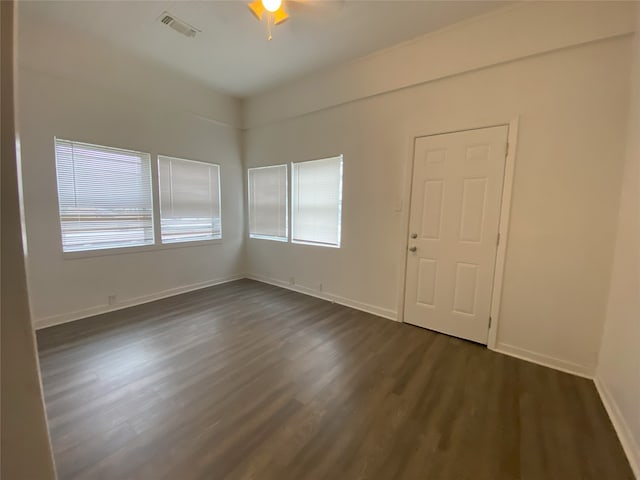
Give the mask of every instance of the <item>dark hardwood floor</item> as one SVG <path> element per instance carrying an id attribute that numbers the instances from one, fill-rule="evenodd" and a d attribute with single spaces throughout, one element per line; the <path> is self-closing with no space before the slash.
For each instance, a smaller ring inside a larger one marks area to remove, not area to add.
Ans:
<path id="1" fill-rule="evenodd" d="M 323 479 L 534 480 L 618 480 L 634 478 L 592 382 L 492 352 L 486 348 L 268 285 L 244 280 L 39 331 L 38 339 L 47 411 L 59 479 L 194 479 L 319 480 Z"/>

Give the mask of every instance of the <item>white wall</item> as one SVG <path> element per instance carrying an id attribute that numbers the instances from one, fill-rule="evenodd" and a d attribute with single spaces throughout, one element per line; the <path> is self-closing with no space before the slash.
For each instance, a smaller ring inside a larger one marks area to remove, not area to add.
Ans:
<path id="1" fill-rule="evenodd" d="M 16 138 L 20 136 L 16 130 L 14 85 L 15 75 L 15 4 L 11 1 L 0 2 L 0 58 L 2 67 L 0 72 L 1 178 L 1 234 L 0 253 L 2 259 L 0 296 L 1 336 L 1 425 L 0 478 L 7 480 L 37 479 L 44 480 L 56 480 L 56 475 L 50 442 L 40 376 L 35 335 L 31 327 L 22 230 L 23 207 L 19 194 L 21 181 L 19 167 L 19 158 L 16 151 Z"/>
<path id="2" fill-rule="evenodd" d="M 243 191 L 241 157 L 241 133 L 238 128 L 239 104 L 237 100 L 223 96 L 183 78 L 93 41 L 90 36 L 55 30 L 32 19 L 20 17 L 19 46 L 19 103 L 28 247 L 28 268 L 34 325 L 41 326 L 106 311 L 108 295 L 117 295 L 118 307 L 236 277 L 242 273 L 243 211 Z M 221 167 L 223 237 L 222 243 L 200 246 L 177 246 L 140 252 L 69 259 L 62 256 L 58 217 L 54 147 L 54 136 L 87 142 L 219 163 Z"/>
<path id="3" fill-rule="evenodd" d="M 246 166 L 268 165 L 344 153 L 343 246 L 338 250 L 257 240 L 247 241 L 247 269 L 252 276 L 287 286 L 292 276 L 299 288 L 317 293 L 320 282 L 327 297 L 394 318 L 398 313 L 407 209 L 407 173 L 411 159 L 411 141 L 414 136 L 505 123 L 519 116 L 520 121 L 510 227 L 498 335 L 498 349 L 580 374 L 591 375 L 595 370 L 603 326 L 612 261 L 627 109 L 630 42 L 628 16 L 634 5 L 613 6 L 629 9 L 610 24 L 609 40 L 598 35 L 590 40 L 580 16 L 582 4 L 572 4 L 574 23 L 530 25 L 562 40 L 560 50 L 532 55 L 530 46 L 524 45 L 525 58 L 505 62 L 457 75 L 440 75 L 438 80 L 362 98 L 344 97 L 345 91 L 355 92 L 355 84 L 339 88 L 334 98 L 332 82 L 323 87 L 310 78 L 290 85 L 290 100 L 279 90 L 247 101 Z M 368 76 L 359 76 L 360 62 L 320 75 L 322 79 L 331 76 L 366 85 L 369 79 L 375 83 L 377 72 L 368 68 Z M 449 45 L 454 55 L 459 45 L 473 43 L 466 25 L 444 43 L 438 58 L 447 58 Z M 379 64 L 380 74 L 409 58 L 404 46 L 381 53 L 388 62 Z M 304 97 L 321 99 L 305 113 L 299 110 L 298 100 Z M 565 39 L 572 37 L 574 24 L 579 26 L 581 45 L 566 47 Z M 535 4 L 536 13 L 531 19 L 553 18 L 553 4 L 541 4 L 550 10 L 544 16 Z M 589 23 L 597 24 L 598 11 L 587 7 Z M 408 47 L 413 59 L 420 58 L 413 42 Z M 431 61 L 431 50 L 425 50 L 424 63 Z M 282 111 L 296 116 L 281 119 Z M 608 10 L 599 5 L 603 19 Z M 563 36 L 553 28 L 564 29 Z"/>
<path id="4" fill-rule="evenodd" d="M 632 88 L 627 135 L 626 159 L 620 206 L 614 263 L 603 338 L 598 367 L 596 381 L 636 475 L 640 479 L 640 35 L 636 34 L 632 81 Z"/>
<path id="5" fill-rule="evenodd" d="M 513 5 L 451 26 L 372 54 L 343 65 L 317 72 L 305 78 L 282 85 L 266 93 L 249 98 L 245 106 L 244 125 L 250 128 L 348 102 L 486 67 L 559 49 L 625 34 L 633 31 L 635 27 L 632 2 L 603 1 L 583 2 L 562 1 L 538 2 L 517 2 Z"/>

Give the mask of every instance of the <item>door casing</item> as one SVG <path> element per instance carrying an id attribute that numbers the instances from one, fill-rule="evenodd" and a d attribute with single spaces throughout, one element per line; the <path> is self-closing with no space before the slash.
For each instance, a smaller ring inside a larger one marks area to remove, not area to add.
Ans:
<path id="1" fill-rule="evenodd" d="M 401 243 L 401 249 L 399 253 L 401 265 L 397 302 L 397 320 L 404 323 L 404 311 L 409 230 L 410 202 L 412 190 L 413 170 L 416 138 L 502 126 L 508 126 L 508 133 L 507 137 L 508 147 L 505 163 L 505 169 L 500 210 L 499 230 L 500 240 L 496 255 L 490 312 L 491 320 L 489 330 L 487 347 L 492 350 L 496 350 L 500 310 L 508 236 L 517 146 L 517 140 L 519 116 L 507 122 L 475 126 L 450 130 L 425 133 L 419 132 L 410 136 L 407 143 L 407 151 L 403 186 L 401 234 L 403 239 Z"/>

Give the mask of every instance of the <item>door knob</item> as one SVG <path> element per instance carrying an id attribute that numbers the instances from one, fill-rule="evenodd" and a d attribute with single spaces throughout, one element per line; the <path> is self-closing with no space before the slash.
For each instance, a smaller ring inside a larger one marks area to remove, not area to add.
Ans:
<path id="1" fill-rule="evenodd" d="M 416 239 L 417 237 L 417 233 L 411 233 L 410 237 L 413 239 Z"/>
<path id="2" fill-rule="evenodd" d="M 411 252 L 415 252 L 417 251 L 417 247 L 415 246 L 413 246 L 409 248 L 410 253 Z"/>

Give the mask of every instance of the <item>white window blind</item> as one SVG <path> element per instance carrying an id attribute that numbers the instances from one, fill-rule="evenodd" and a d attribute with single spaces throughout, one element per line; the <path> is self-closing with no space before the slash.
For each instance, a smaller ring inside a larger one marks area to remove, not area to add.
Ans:
<path id="1" fill-rule="evenodd" d="M 161 233 L 162 243 L 208 240 L 222 238 L 221 222 L 220 171 L 219 165 L 164 156 L 159 156 L 159 171 L 161 226 Z"/>
<path id="2" fill-rule="evenodd" d="M 314 244 L 339 247 L 341 234 L 342 184 L 342 156 L 330 158 L 296 163 L 292 163 L 292 242 Z"/>
<path id="3" fill-rule="evenodd" d="M 55 139 L 56 162 L 60 219 L 63 251 L 69 252 L 154 244 L 150 164 L 150 154 L 88 144 L 59 139 Z"/>
<path id="4" fill-rule="evenodd" d="M 287 195 L 287 166 L 283 165 L 273 166 L 248 169 L 249 221 L 249 233 L 251 238 L 261 238 L 284 241 L 288 240 Z"/>

